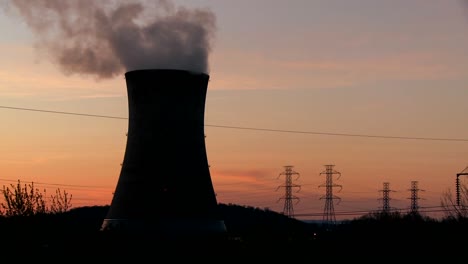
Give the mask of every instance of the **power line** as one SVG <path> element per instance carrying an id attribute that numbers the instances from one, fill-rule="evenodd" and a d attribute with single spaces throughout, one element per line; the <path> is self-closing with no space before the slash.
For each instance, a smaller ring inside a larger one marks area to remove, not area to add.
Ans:
<path id="1" fill-rule="evenodd" d="M 338 216 L 364 216 L 370 213 L 376 212 L 373 210 L 365 212 L 363 212 L 356 211 L 342 212 L 336 212 L 335 215 Z M 296 214 L 294 215 L 297 217 L 319 217 L 324 213 L 318 212 L 314 213 Z M 451 210 L 449 209 L 434 209 L 432 210 L 420 210 L 420 213 L 438 213 L 447 212 Z"/>
<path id="2" fill-rule="evenodd" d="M 26 183 L 42 185 L 57 186 L 73 187 L 90 188 L 109 188 L 111 187 L 101 186 L 83 185 L 62 184 L 53 183 L 49 183 L 30 181 L 20 181 L 20 183 Z M 18 182 L 18 180 L 16 180 L 4 179 L 0 178 L 0 181 L 11 182 L 19 183 Z"/>
<path id="3" fill-rule="evenodd" d="M 341 211 L 335 212 L 335 215 L 340 216 L 364 215 L 375 212 L 379 212 L 374 209 L 365 209 L 361 210 L 357 210 Z M 423 210 L 419 210 L 420 213 L 427 213 L 446 212 L 451 210 L 446 208 L 443 206 L 439 205 L 437 206 L 428 206 L 418 207 Z M 103 186 L 83 185 L 60 184 L 54 183 L 48 183 L 29 181 L 22 181 L 25 183 L 32 183 L 40 185 L 61 186 L 65 186 L 93 188 L 104 188 Z M 323 212 L 312 212 L 308 213 L 298 213 L 300 214 L 295 213 L 293 217 L 316 216 L 323 216 Z M 101 199 L 101 200 L 93 198 L 84 198 L 74 197 L 74 201 L 82 201 L 81 204 L 83 204 L 83 201 L 105 201 Z M 407 209 L 399 208 L 392 208 L 392 211 L 407 211 Z M 0 178 L 0 181 L 11 182 L 17 182 L 17 180 L 13 180 L 5 179 Z M 91 191 L 99 191 L 95 190 L 91 189 Z M 87 190 L 85 189 L 77 189 L 80 190 Z"/>
<path id="4" fill-rule="evenodd" d="M 438 141 L 455 141 L 468 142 L 468 139 L 458 138 L 439 138 L 417 137 L 393 136 L 376 135 L 362 134 L 335 133 L 325 132 L 303 131 L 290 130 L 268 129 L 264 128 L 242 127 L 231 126 L 215 125 L 206 125 L 204 126 L 223 128 L 250 130 L 264 131 L 273 132 L 292 133 L 301 134 L 312 134 L 317 135 L 338 136 L 355 137 L 374 138 L 393 139 L 410 140 L 415 140 Z"/>
<path id="5" fill-rule="evenodd" d="M 101 118 L 120 119 L 127 119 L 129 118 L 112 116 L 102 115 L 90 114 L 71 112 L 59 111 L 47 110 L 28 108 L 15 107 L 5 106 L 0 106 L 0 108 L 7 109 L 16 110 L 29 111 L 38 112 L 49 113 L 58 114 L 73 115 L 78 116 L 97 117 Z"/>
<path id="6" fill-rule="evenodd" d="M 205 124 L 205 126 L 210 127 L 231 129 L 246 130 L 273 132 L 283 133 L 304 134 L 316 135 L 335 136 L 351 137 L 372 138 L 388 139 L 409 140 L 439 141 L 466 142 L 468 142 L 468 139 L 462 138 L 445 138 L 423 137 L 394 136 L 363 134 L 339 133 L 308 131 L 291 130 L 271 129 L 267 128 L 247 127 L 234 126 L 216 125 Z M 31 108 L 14 107 L 6 106 L 0 106 L 0 108 L 4 109 L 17 110 L 38 112 L 47 113 L 81 116 L 102 118 L 115 119 L 122 119 L 120 120 L 128 119 L 127 117 L 123 117 L 104 115 L 89 114 L 73 112 L 58 111 L 37 109 Z"/>
<path id="7" fill-rule="evenodd" d="M 380 212 L 373 209 L 368 209 L 370 210 L 359 210 L 341 211 L 337 211 L 336 210 L 335 215 L 365 215 L 371 213 L 378 213 Z M 449 211 L 452 209 L 448 209 L 442 206 L 429 206 L 427 207 L 419 207 L 424 210 L 420 210 L 421 213 L 436 212 L 444 212 Z M 310 213 L 303 213 L 295 214 L 295 217 L 312 216 L 316 216 L 318 217 L 323 215 L 323 212 L 312 212 Z M 392 211 L 397 211 L 404 212 L 408 211 L 407 209 L 399 208 L 392 208 L 391 212 Z M 440 208 L 441 209 L 436 209 L 436 208 Z"/>

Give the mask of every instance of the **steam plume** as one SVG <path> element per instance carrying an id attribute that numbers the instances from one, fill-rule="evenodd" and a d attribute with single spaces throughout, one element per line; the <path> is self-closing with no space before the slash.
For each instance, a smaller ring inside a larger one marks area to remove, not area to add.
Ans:
<path id="1" fill-rule="evenodd" d="M 151 68 L 180 69 L 207 73 L 209 69 L 208 60 L 216 27 L 214 14 L 208 10 L 177 7 L 169 1 L 164 0 L 154 1 L 134 0 L 130 1 L 70 0 L 10 0 L 8 9 L 23 18 L 36 37 L 37 47 L 48 55 L 66 74 L 78 74 L 93 75 L 98 78 L 109 78 L 126 71 Z"/>

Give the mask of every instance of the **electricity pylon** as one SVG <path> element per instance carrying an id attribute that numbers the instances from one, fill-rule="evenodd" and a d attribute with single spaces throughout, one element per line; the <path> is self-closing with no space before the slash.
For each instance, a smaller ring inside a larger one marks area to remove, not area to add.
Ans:
<path id="1" fill-rule="evenodd" d="M 336 218 L 334 210 L 334 205 L 333 200 L 337 199 L 337 200 L 341 201 L 341 198 L 337 197 L 338 196 L 333 195 L 333 187 L 339 187 L 341 192 L 342 186 L 333 183 L 333 175 L 338 173 L 338 180 L 341 175 L 341 173 L 332 169 L 336 165 L 325 165 L 326 170 L 319 174 L 326 174 L 326 183 L 319 186 L 320 187 L 325 187 L 326 191 L 325 195 L 319 198 L 321 199 L 325 199 L 324 212 L 323 216 L 323 220 L 325 224 L 332 225 L 336 224 Z"/>
<path id="2" fill-rule="evenodd" d="M 411 197 L 407 199 L 409 199 L 411 200 L 410 209 L 410 213 L 413 214 L 419 214 L 419 209 L 418 200 L 422 198 L 419 198 L 418 196 L 418 192 L 421 191 L 425 191 L 418 188 L 418 182 L 416 181 L 412 181 L 411 184 L 411 189 L 409 189 L 411 192 Z"/>
<path id="3" fill-rule="evenodd" d="M 391 191 L 389 187 L 391 183 L 385 182 L 383 184 L 383 189 L 379 191 L 381 191 L 383 195 L 383 197 L 379 200 L 382 200 L 382 213 L 390 213 L 391 208 L 390 205 L 390 200 L 391 200 L 390 196 L 390 192 L 394 192 L 392 189 Z"/>
<path id="4" fill-rule="evenodd" d="M 456 200 L 457 206 L 460 206 L 460 185 L 459 176 L 466 175 L 464 176 L 468 176 L 468 165 L 464 170 L 459 173 L 457 173 L 456 178 Z"/>
<path id="5" fill-rule="evenodd" d="M 292 194 L 292 189 L 294 188 L 298 188 L 297 192 L 301 189 L 300 185 L 294 184 L 292 182 L 292 177 L 293 175 L 297 175 L 296 181 L 300 176 L 301 175 L 297 172 L 293 171 L 293 166 L 287 165 L 288 166 L 284 166 L 285 170 L 285 171 L 279 174 L 278 178 L 283 175 L 285 176 L 285 184 L 277 187 L 277 191 L 280 188 L 285 188 L 285 194 L 284 196 L 279 198 L 278 201 L 284 199 L 285 203 L 284 202 L 283 214 L 289 217 L 293 218 L 294 216 L 294 212 L 292 200 L 296 200 L 296 203 L 298 203 L 300 199 Z"/>

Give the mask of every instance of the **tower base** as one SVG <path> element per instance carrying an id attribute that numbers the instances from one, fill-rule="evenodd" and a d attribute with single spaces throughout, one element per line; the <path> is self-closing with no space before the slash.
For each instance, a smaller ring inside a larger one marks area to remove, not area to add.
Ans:
<path id="1" fill-rule="evenodd" d="M 166 238 L 177 238 L 198 237 L 222 235 L 226 233 L 226 227 L 223 220 L 201 219 L 165 219 L 163 220 L 159 219 L 154 221 L 130 219 L 104 219 L 103 223 L 101 227 L 101 231 L 105 231 L 117 233 L 140 234 L 148 234 Z"/>

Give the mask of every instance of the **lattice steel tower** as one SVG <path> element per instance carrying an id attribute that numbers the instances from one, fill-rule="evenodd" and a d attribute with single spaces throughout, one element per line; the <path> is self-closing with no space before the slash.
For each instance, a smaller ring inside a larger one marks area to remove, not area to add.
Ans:
<path id="1" fill-rule="evenodd" d="M 389 213 L 391 209 L 390 204 L 390 200 L 391 200 L 390 196 L 390 192 L 395 192 L 392 190 L 390 190 L 390 183 L 386 182 L 384 182 L 383 185 L 383 189 L 379 191 L 381 191 L 383 195 L 383 197 L 379 200 L 382 200 L 382 213 Z"/>
<path id="2" fill-rule="evenodd" d="M 341 178 L 341 173 L 333 169 L 334 165 L 325 165 L 326 170 L 319 174 L 326 174 L 326 183 L 319 186 L 320 187 L 326 187 L 326 194 L 319 199 L 325 199 L 325 203 L 324 210 L 323 219 L 326 224 L 336 224 L 336 218 L 334 210 L 334 205 L 333 200 L 336 199 L 340 201 L 341 199 L 333 194 L 333 187 L 339 187 L 341 192 L 342 186 L 333 183 L 333 175 L 336 174 L 338 175 L 338 180 L 340 176 Z"/>
<path id="3" fill-rule="evenodd" d="M 412 181 L 411 184 L 411 190 L 410 188 L 411 193 L 411 197 L 409 198 L 407 198 L 411 200 L 410 209 L 410 213 L 413 214 L 419 214 L 419 209 L 418 200 L 422 198 L 419 198 L 418 196 L 418 192 L 421 191 L 425 191 L 418 188 L 418 182 L 416 181 Z"/>
<path id="4" fill-rule="evenodd" d="M 300 199 L 292 194 L 292 189 L 294 188 L 298 188 L 297 192 L 301 189 L 300 185 L 294 184 L 291 182 L 293 181 L 292 176 L 295 175 L 297 176 L 295 180 L 297 180 L 300 176 L 301 175 L 297 172 L 293 171 L 293 166 L 287 165 L 288 166 L 284 166 L 285 169 L 286 170 L 279 174 L 278 178 L 283 175 L 285 176 L 285 184 L 283 185 L 278 186 L 277 190 L 280 188 L 285 188 L 285 194 L 284 196 L 279 198 L 278 201 L 284 199 L 284 203 L 283 214 L 289 217 L 294 217 L 293 200 L 296 200 L 296 203 L 298 203 Z"/>
<path id="5" fill-rule="evenodd" d="M 468 176 L 468 165 L 464 170 L 459 173 L 457 173 L 456 178 L 456 200 L 457 206 L 460 206 L 461 202 L 460 193 L 460 183 L 459 176 L 465 175 L 463 176 Z"/>

